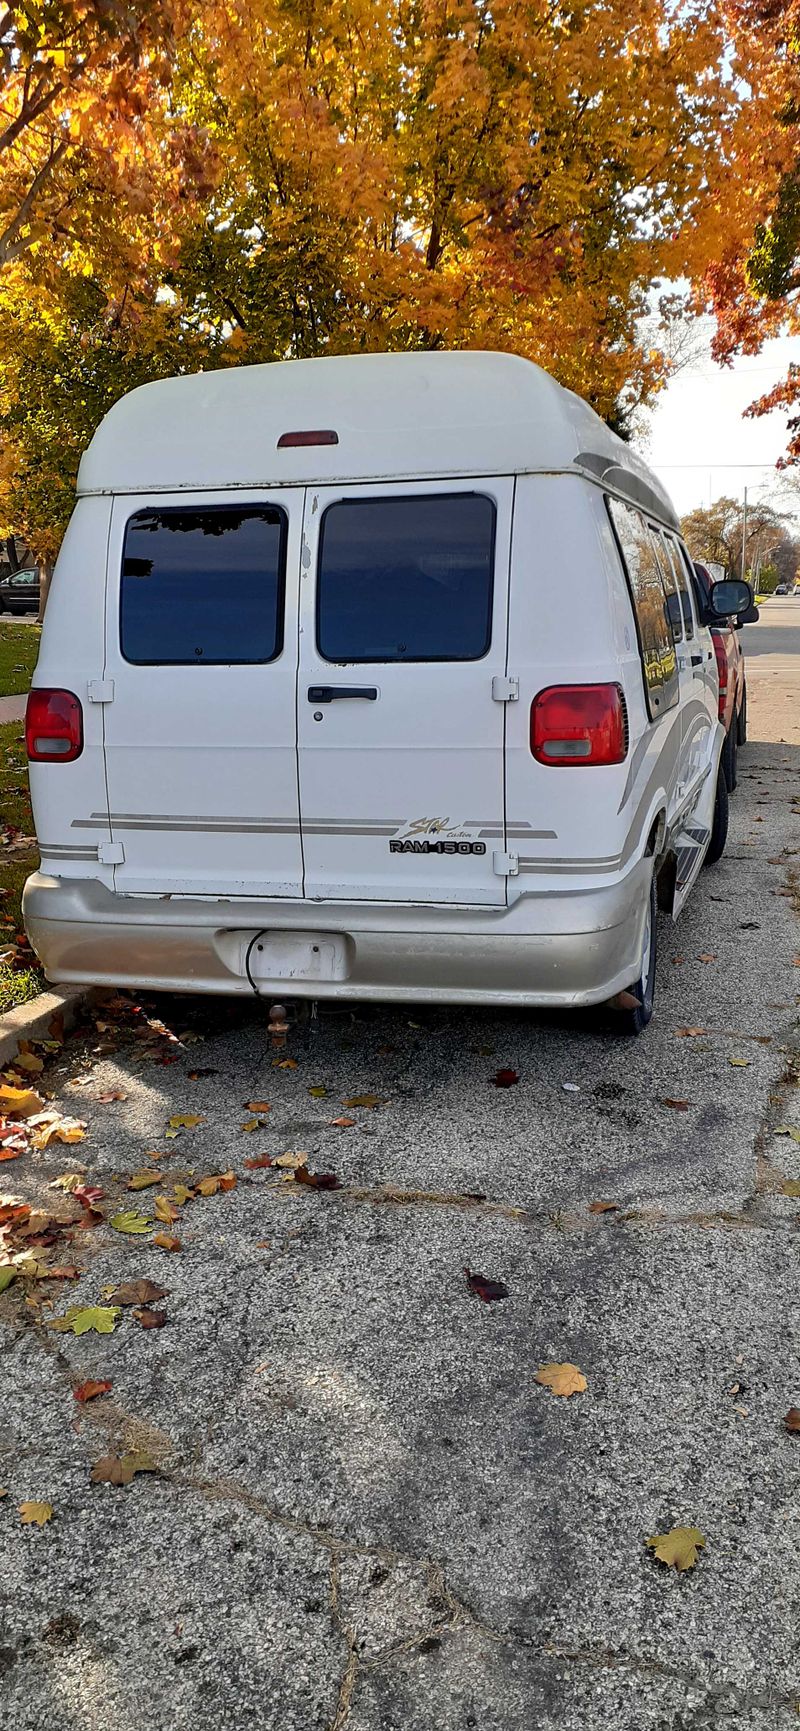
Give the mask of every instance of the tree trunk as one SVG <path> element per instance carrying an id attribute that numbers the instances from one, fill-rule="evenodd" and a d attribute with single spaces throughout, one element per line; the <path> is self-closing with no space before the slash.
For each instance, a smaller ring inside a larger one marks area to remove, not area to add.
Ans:
<path id="1" fill-rule="evenodd" d="M 52 564 L 41 564 L 39 568 L 40 590 L 40 600 L 37 618 L 40 624 L 44 618 L 52 574 Z"/>

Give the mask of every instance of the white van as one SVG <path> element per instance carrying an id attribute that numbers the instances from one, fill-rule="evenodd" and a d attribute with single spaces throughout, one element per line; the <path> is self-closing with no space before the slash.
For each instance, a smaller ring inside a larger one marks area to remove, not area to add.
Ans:
<path id="1" fill-rule="evenodd" d="M 26 726 L 41 867 L 25 888 L 26 928 L 50 980 L 276 996 L 567 1006 L 597 1004 L 631 988 L 623 1015 L 636 1030 L 652 1013 L 657 888 L 677 913 L 709 848 L 721 853 L 727 814 L 713 642 L 695 607 L 688 559 L 669 498 L 645 465 L 583 403 L 531 363 L 504 353 L 379 354 L 251 366 L 150 383 L 121 400 L 103 420 L 80 464 L 77 503 L 54 574 Z M 748 603 L 748 585 L 722 584 L 724 616 Z"/>

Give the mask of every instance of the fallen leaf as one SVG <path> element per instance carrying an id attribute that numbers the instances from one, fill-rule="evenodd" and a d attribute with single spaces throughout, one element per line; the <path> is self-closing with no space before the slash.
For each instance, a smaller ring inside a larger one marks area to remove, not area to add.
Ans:
<path id="1" fill-rule="evenodd" d="M 146 1329 L 153 1329 L 163 1327 L 167 1321 L 167 1312 L 163 1310 L 155 1310 L 145 1306 L 134 1310 L 133 1314 L 141 1326 Z"/>
<path id="2" fill-rule="evenodd" d="M 246 1169 L 251 1170 L 270 1168 L 274 1165 L 273 1158 L 266 1154 L 245 1159 L 243 1164 Z"/>
<path id="3" fill-rule="evenodd" d="M 141 1278 L 134 1281 L 124 1283 L 111 1291 L 109 1295 L 113 1303 L 121 1306 L 146 1305 L 168 1296 L 168 1289 L 161 1288 L 147 1278 Z"/>
<path id="4" fill-rule="evenodd" d="M 739 1058 L 729 1058 L 729 1064 L 733 1067 L 749 1067 L 750 1063 L 750 1060 Z"/>
<path id="5" fill-rule="evenodd" d="M 707 1030 L 703 1027 L 697 1026 L 691 1026 L 674 1029 L 675 1037 L 682 1038 L 700 1036 L 706 1034 Z"/>
<path id="6" fill-rule="evenodd" d="M 309 1095 L 314 1098 L 324 1098 L 327 1094 L 328 1091 L 326 1087 L 322 1085 L 313 1085 L 308 1088 Z"/>
<path id="7" fill-rule="evenodd" d="M 176 1203 L 181 1206 L 193 1199 L 195 1195 L 195 1191 L 181 1182 L 176 1182 L 173 1189 L 173 1196 Z"/>
<path id="8" fill-rule="evenodd" d="M 258 1118 L 254 1117 L 240 1124 L 240 1130 L 244 1132 L 249 1132 L 251 1133 L 259 1129 L 260 1126 Z"/>
<path id="9" fill-rule="evenodd" d="M 285 1058 L 283 1059 L 275 1059 L 272 1061 L 273 1067 L 285 1070 L 291 1070 L 299 1068 L 298 1060 L 291 1058 Z"/>
<path id="10" fill-rule="evenodd" d="M 6 1146 L 0 1146 L 0 1162 L 13 1160 L 19 1158 L 23 1149 Z"/>
<path id="11" fill-rule="evenodd" d="M 796 1126 L 783 1124 L 775 1128 L 774 1135 L 787 1135 L 800 1144 L 800 1129 Z"/>
<path id="12" fill-rule="evenodd" d="M 175 1130 L 181 1128 L 194 1128 L 200 1125 L 205 1121 L 202 1116 L 193 1114 L 178 1114 L 171 1117 L 168 1121 L 169 1129 Z"/>
<path id="13" fill-rule="evenodd" d="M 152 1243 L 166 1251 L 176 1252 L 181 1250 L 181 1242 L 178 1237 L 162 1232 L 158 1232 L 153 1235 Z"/>
<path id="14" fill-rule="evenodd" d="M 472 1271 L 466 1265 L 463 1270 L 466 1277 L 468 1286 L 482 1301 L 487 1303 L 504 1299 L 510 1296 L 509 1290 L 504 1284 Z"/>
<path id="15" fill-rule="evenodd" d="M 219 1074 L 218 1069 L 211 1067 L 201 1067 L 188 1072 L 188 1078 L 192 1080 L 200 1079 L 210 1076 Z"/>
<path id="16" fill-rule="evenodd" d="M 308 1157 L 306 1152 L 287 1152 L 277 1157 L 274 1162 L 274 1166 L 285 1169 L 295 1170 L 306 1163 Z"/>
<path id="17" fill-rule="evenodd" d="M 41 1269 L 39 1277 L 43 1279 L 70 1280 L 79 1278 L 82 1270 L 74 1266 L 70 1265 L 68 1266 L 51 1266 Z"/>
<path id="18" fill-rule="evenodd" d="M 34 1074 L 41 1072 L 44 1067 L 43 1060 L 31 1051 L 21 1048 L 12 1062 L 12 1068 Z"/>
<path id="19" fill-rule="evenodd" d="M 516 1084 L 519 1082 L 519 1075 L 515 1070 L 508 1068 L 500 1068 L 490 1080 L 490 1084 L 498 1088 L 507 1088 Z"/>
<path id="20" fill-rule="evenodd" d="M 108 1090 L 97 1097 L 98 1103 L 104 1104 L 116 1101 L 125 1101 L 128 1097 L 127 1092 L 120 1090 Z"/>
<path id="21" fill-rule="evenodd" d="M 12 1265 L 0 1266 L 0 1293 L 4 1292 L 12 1283 L 16 1276 L 16 1268 Z"/>
<path id="22" fill-rule="evenodd" d="M 647 1546 L 652 1549 L 657 1560 L 682 1572 L 692 1568 L 696 1563 L 700 1549 L 704 1547 L 706 1542 L 700 1530 L 695 1527 L 676 1527 L 666 1534 L 653 1536 L 646 1541 Z"/>
<path id="23" fill-rule="evenodd" d="M 266 1101 L 249 1101 L 245 1103 L 245 1109 L 254 1114 L 262 1115 L 269 1112 L 271 1109 L 270 1103 Z"/>
<path id="24" fill-rule="evenodd" d="M 340 1117 L 330 1121 L 332 1127 L 347 1128 L 354 1127 L 356 1122 L 355 1120 L 345 1117 Z"/>
<path id="25" fill-rule="evenodd" d="M 157 1171 L 145 1170 L 133 1173 L 129 1179 L 126 1187 L 128 1191 L 138 1191 L 157 1184 L 163 1182 L 163 1174 Z"/>
<path id="26" fill-rule="evenodd" d="M 784 1425 L 787 1431 L 791 1433 L 800 1433 L 800 1408 L 795 1407 L 791 1407 L 784 1417 Z"/>
<path id="27" fill-rule="evenodd" d="M 781 1193 L 786 1196 L 791 1197 L 796 1197 L 800 1196 L 800 1180 L 790 1179 L 785 1179 L 781 1186 Z"/>
<path id="28" fill-rule="evenodd" d="M 132 1235 L 150 1233 L 152 1222 L 134 1211 L 121 1211 L 110 1218 L 109 1224 L 116 1230 L 123 1233 Z"/>
<path id="29" fill-rule="evenodd" d="M 168 1224 L 174 1224 L 179 1218 L 179 1209 L 164 1195 L 157 1195 L 153 1202 L 154 1214 L 157 1219 Z"/>
<path id="30" fill-rule="evenodd" d="M 318 1189 L 336 1189 L 341 1187 L 338 1177 L 332 1173 L 311 1173 L 306 1165 L 301 1165 L 294 1171 L 294 1179 L 296 1183 Z"/>
<path id="31" fill-rule="evenodd" d="M 349 1108 L 355 1108 L 374 1109 L 386 1102 L 380 1097 L 369 1094 L 364 1094 L 346 1098 L 342 1103 Z"/>
<path id="32" fill-rule="evenodd" d="M 601 1214 L 619 1210 L 620 1206 L 617 1202 L 604 1200 L 599 1200 L 589 1204 L 589 1212 L 595 1214 Z"/>
<path id="33" fill-rule="evenodd" d="M 42 1527 L 53 1518 L 54 1511 L 53 1506 L 46 1502 L 27 1501 L 20 1504 L 19 1511 L 22 1524 L 35 1524 Z"/>
<path id="34" fill-rule="evenodd" d="M 33 1090 L 21 1089 L 0 1083 L 0 1112 L 13 1118 L 26 1118 L 40 1112 L 45 1104 L 40 1095 Z"/>
<path id="35" fill-rule="evenodd" d="M 667 1107 L 680 1111 L 686 1111 L 689 1107 L 689 1100 L 676 1099 L 667 1097 L 663 1097 L 661 1103 Z"/>
<path id="36" fill-rule="evenodd" d="M 94 1399 L 110 1391 L 112 1384 L 111 1380 L 96 1380 L 90 1379 L 72 1389 L 74 1398 L 81 1403 Z"/>
<path id="37" fill-rule="evenodd" d="M 60 1175 L 50 1183 L 49 1188 L 58 1188 L 68 1193 L 73 1192 L 81 1186 L 85 1177 L 85 1169 L 81 1171 L 69 1171 Z"/>
<path id="38" fill-rule="evenodd" d="M 85 1307 L 72 1306 L 64 1317 L 53 1319 L 49 1326 L 61 1332 L 71 1332 L 79 1336 L 91 1331 L 101 1334 L 109 1334 L 113 1332 L 121 1312 L 117 1305 Z"/>
<path id="39" fill-rule="evenodd" d="M 85 1139 L 86 1127 L 84 1122 L 48 1112 L 47 1114 L 38 1114 L 32 1117 L 34 1147 L 38 1150 L 45 1150 L 54 1140 L 71 1145 Z"/>
<path id="40" fill-rule="evenodd" d="M 95 1483 L 107 1483 L 117 1486 L 128 1485 L 137 1473 L 157 1471 L 157 1467 L 150 1457 L 142 1453 L 131 1453 L 120 1457 L 109 1455 L 101 1458 L 92 1469 L 91 1481 Z"/>
<path id="41" fill-rule="evenodd" d="M 95 1204 L 105 1197 L 105 1191 L 99 1186 L 81 1184 L 73 1187 L 72 1193 L 77 1201 L 88 1210 L 94 1210 Z"/>
<path id="42" fill-rule="evenodd" d="M 541 1385 L 550 1389 L 554 1395 L 567 1398 L 574 1394 L 585 1391 L 588 1385 L 586 1377 L 574 1364 L 567 1362 L 562 1363 L 554 1362 L 543 1365 L 535 1375 L 534 1380 Z"/>
<path id="43" fill-rule="evenodd" d="M 716 954 L 704 953 L 705 954 L 700 954 L 698 959 L 703 963 L 707 964 L 716 961 L 717 957 Z"/>
<path id="44" fill-rule="evenodd" d="M 232 1170 L 222 1174 L 213 1174 L 201 1178 L 196 1185 L 196 1192 L 205 1197 L 213 1196 L 219 1192 L 229 1190 L 235 1187 L 236 1179 Z"/>

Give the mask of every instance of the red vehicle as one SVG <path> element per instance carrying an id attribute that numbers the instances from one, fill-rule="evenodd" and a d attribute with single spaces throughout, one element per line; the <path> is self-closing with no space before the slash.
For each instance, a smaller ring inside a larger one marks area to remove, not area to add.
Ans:
<path id="1" fill-rule="evenodd" d="M 713 626 L 711 630 L 719 676 L 719 718 L 723 723 L 726 735 L 722 758 L 727 788 L 732 793 L 737 783 L 737 749 L 746 742 L 747 704 L 745 662 L 737 627 L 745 621 L 734 616 L 726 626 Z M 704 563 L 693 562 L 700 607 L 705 605 L 714 580 Z"/>

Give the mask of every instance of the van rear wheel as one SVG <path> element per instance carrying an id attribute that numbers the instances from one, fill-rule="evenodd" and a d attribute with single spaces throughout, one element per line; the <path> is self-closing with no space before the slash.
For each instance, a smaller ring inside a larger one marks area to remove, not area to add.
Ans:
<path id="1" fill-rule="evenodd" d="M 722 857 L 727 839 L 729 819 L 729 802 L 728 789 L 723 762 L 720 760 L 717 779 L 715 801 L 711 837 L 705 858 L 704 864 L 714 864 Z"/>
<path id="2" fill-rule="evenodd" d="M 647 1026 L 653 1015 L 657 950 L 657 895 L 655 873 L 650 886 L 647 916 L 644 930 L 639 978 L 627 990 L 637 1002 L 636 1006 L 619 1010 L 618 1024 L 620 1031 L 630 1036 L 638 1035 Z"/>
<path id="3" fill-rule="evenodd" d="M 738 728 L 734 719 L 726 737 L 722 755 L 722 760 L 728 792 L 732 793 L 737 785 Z"/>

